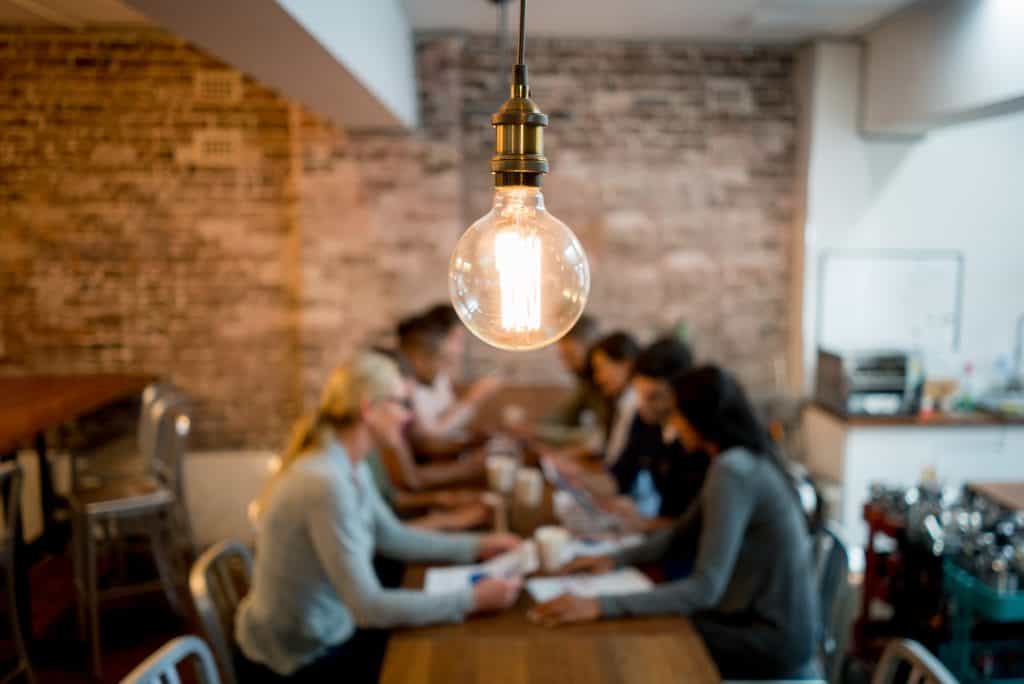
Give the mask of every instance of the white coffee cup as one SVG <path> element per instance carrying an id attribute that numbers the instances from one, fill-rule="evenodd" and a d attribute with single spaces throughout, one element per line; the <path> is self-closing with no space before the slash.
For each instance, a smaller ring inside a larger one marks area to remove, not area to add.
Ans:
<path id="1" fill-rule="evenodd" d="M 553 572 L 562 566 L 566 559 L 565 557 L 570 539 L 570 532 L 561 526 L 542 526 L 536 530 L 534 537 L 538 545 L 541 564 L 544 572 Z"/>
<path id="2" fill-rule="evenodd" d="M 536 507 L 540 505 L 543 494 L 543 479 L 540 471 L 534 468 L 526 468 L 518 470 L 515 488 L 516 498 L 521 504 L 530 507 Z"/>
<path id="3" fill-rule="evenodd" d="M 515 459 L 509 456 L 496 455 L 486 457 L 486 469 L 489 487 L 494 491 L 506 494 L 510 493 L 514 489 L 516 478 L 517 463 Z"/>
<path id="4" fill-rule="evenodd" d="M 556 491 L 553 495 L 553 505 L 555 517 L 564 522 L 575 512 L 576 504 L 575 500 L 570 492 L 562 491 Z"/>

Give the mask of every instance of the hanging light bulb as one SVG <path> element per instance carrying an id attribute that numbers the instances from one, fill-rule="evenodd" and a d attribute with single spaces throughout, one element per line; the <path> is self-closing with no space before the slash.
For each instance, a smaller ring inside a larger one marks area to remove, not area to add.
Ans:
<path id="1" fill-rule="evenodd" d="M 543 151 L 543 129 L 549 120 L 531 100 L 523 56 L 525 13 L 525 0 L 520 0 L 520 27 L 518 61 L 513 70 L 511 96 L 492 118 L 496 136 L 496 152 L 490 164 L 495 186 L 492 209 L 464 232 L 452 255 L 449 272 L 449 289 L 455 311 L 473 334 L 494 347 L 511 350 L 529 350 L 543 347 L 559 339 L 574 325 L 584 310 L 590 290 L 589 265 L 582 247 L 570 228 L 546 211 L 540 186 L 542 175 L 548 171 L 548 163 Z"/>

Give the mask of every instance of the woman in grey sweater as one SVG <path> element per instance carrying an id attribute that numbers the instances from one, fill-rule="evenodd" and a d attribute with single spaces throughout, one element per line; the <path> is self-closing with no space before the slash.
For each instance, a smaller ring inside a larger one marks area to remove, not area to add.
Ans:
<path id="1" fill-rule="evenodd" d="M 378 445 L 394 437 L 409 418 L 406 387 L 394 362 L 381 355 L 368 353 L 335 370 L 324 389 L 317 414 L 300 423 L 274 480 L 259 502 L 260 532 L 252 588 L 241 604 L 236 619 L 236 636 L 240 650 L 239 679 L 247 683 L 316 681 L 344 678 L 349 682 L 375 681 L 384 642 L 378 630 L 399 626 L 461 620 L 471 613 L 505 609 L 515 601 L 521 583 L 517 580 L 487 579 L 470 588 L 439 595 L 382 588 L 372 566 L 374 553 L 404 561 L 471 562 L 518 546 L 519 539 L 510 535 L 451 535 L 418 531 L 402 525 L 381 498 L 364 458 Z"/>
<path id="2" fill-rule="evenodd" d="M 711 458 L 711 466 L 699 498 L 673 527 L 656 534 L 644 545 L 613 557 L 579 559 L 565 568 L 566 572 L 603 572 L 620 565 L 646 563 L 669 559 L 689 535 L 700 530 L 694 574 L 685 579 L 661 585 L 649 592 L 592 599 L 566 595 L 535 607 L 531 616 L 548 625 L 610 617 L 674 614 L 690 616 L 725 679 L 796 678 L 812 674 L 817 615 L 810 539 L 797 496 L 773 444 L 756 417 L 742 389 L 731 375 L 715 367 L 703 367 L 686 373 L 672 381 L 677 407 L 671 421 L 689 452 L 704 450 Z"/>

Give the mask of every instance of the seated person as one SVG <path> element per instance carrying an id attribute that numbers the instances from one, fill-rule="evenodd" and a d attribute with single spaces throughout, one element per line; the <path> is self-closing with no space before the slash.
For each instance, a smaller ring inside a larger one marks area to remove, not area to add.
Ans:
<path id="1" fill-rule="evenodd" d="M 640 351 L 638 344 L 627 332 L 615 332 L 599 340 L 588 352 L 588 362 L 592 370 L 595 383 L 612 407 L 606 424 L 605 439 L 600 456 L 605 465 L 612 467 L 618 460 L 626 444 L 631 426 L 636 413 L 636 396 L 630 384 L 633 364 Z"/>
<path id="2" fill-rule="evenodd" d="M 632 527 L 647 530 L 670 523 L 680 516 L 699 495 L 709 463 L 705 453 L 688 453 L 669 424 L 673 408 L 673 397 L 670 382 L 672 378 L 690 369 L 693 364 L 693 356 L 688 346 L 672 335 L 656 341 L 643 350 L 634 363 L 631 385 L 636 397 L 636 415 L 625 447 L 618 461 L 611 469 L 620 492 L 630 492 L 637 478 L 645 469 L 649 471 L 654 486 L 661 499 L 656 518 L 637 517 L 627 508 L 621 511 L 633 522 Z"/>
<path id="3" fill-rule="evenodd" d="M 373 451 L 366 459 L 375 483 L 382 497 L 408 526 L 419 529 L 446 531 L 458 531 L 476 528 L 486 524 L 491 520 L 491 509 L 485 504 L 483 492 L 471 490 L 447 490 L 416 492 L 399 489 L 393 483 L 379 452 Z"/>
<path id="4" fill-rule="evenodd" d="M 241 682 L 322 682 L 343 676 L 350 681 L 376 681 L 387 636 L 378 630 L 399 626 L 462 620 L 471 613 L 507 609 L 517 598 L 521 580 L 486 579 L 469 588 L 433 596 L 417 591 L 383 589 L 373 569 L 373 554 L 409 561 L 468 562 L 510 550 L 520 543 L 514 535 L 453 535 L 415 531 L 401 524 L 381 499 L 364 460 L 371 450 L 400 431 L 409 417 L 407 390 L 394 363 L 381 355 L 366 352 L 333 372 L 322 394 L 317 413 L 299 422 L 282 459 L 282 466 L 264 493 L 252 587 L 238 609 L 235 632 L 240 651 L 238 675 Z"/>
<path id="5" fill-rule="evenodd" d="M 558 341 L 557 346 L 559 357 L 564 367 L 576 380 L 571 396 L 550 416 L 546 418 L 527 435 L 550 443 L 565 442 L 586 437 L 580 430 L 607 424 L 609 409 L 608 403 L 592 379 L 592 373 L 588 360 L 588 350 L 597 341 L 599 329 L 596 320 L 584 313 L 567 334 Z"/>
<path id="6" fill-rule="evenodd" d="M 408 430 L 395 435 L 395 440 L 382 445 L 378 455 L 379 462 L 390 481 L 391 488 L 409 501 L 413 492 L 424 492 L 423 496 L 430 496 L 424 490 L 483 482 L 485 470 L 485 452 L 481 449 L 468 452 L 458 459 L 417 463 L 409 442 Z M 397 365 L 410 394 L 415 391 L 416 381 L 411 368 L 402 354 L 390 350 L 376 349 L 374 351 L 392 359 Z M 457 496 L 465 497 L 464 493 Z"/>
<path id="7" fill-rule="evenodd" d="M 677 538 L 686 537 L 694 526 L 700 530 L 696 567 L 689 578 L 659 585 L 650 592 L 587 598 L 567 594 L 535 607 L 530 616 L 547 625 L 631 616 L 680 615 L 691 617 L 724 679 L 792 679 L 813 677 L 817 618 L 811 543 L 796 491 L 773 442 L 756 417 L 743 390 L 732 376 L 716 367 L 702 367 L 672 380 L 675 407 L 670 422 L 689 452 L 704 451 L 712 461 L 700 497 L 673 527 L 654 534 L 642 545 L 616 555 L 576 559 L 563 569 L 567 572 L 606 572 L 617 566 L 661 560 L 673 555 Z"/>
<path id="8" fill-rule="evenodd" d="M 448 370 L 457 351 L 459 336 L 465 333 L 450 326 L 436 313 L 432 316 L 426 314 L 403 320 L 398 327 L 399 351 L 409 363 L 416 381 L 412 396 L 414 417 L 411 436 L 416 455 L 430 457 L 450 458 L 480 441 L 468 430 L 481 405 L 495 394 L 501 386 L 500 378 L 484 377 L 473 383 L 461 398 L 456 398 Z"/>

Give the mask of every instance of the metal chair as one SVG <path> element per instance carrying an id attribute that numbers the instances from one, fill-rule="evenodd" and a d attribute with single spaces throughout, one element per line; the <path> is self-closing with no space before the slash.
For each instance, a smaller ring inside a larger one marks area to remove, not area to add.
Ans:
<path id="1" fill-rule="evenodd" d="M 82 639 L 90 642 L 92 671 L 98 678 L 101 674 L 99 608 L 101 599 L 134 594 L 159 588 L 163 590 L 172 608 L 181 615 L 185 613 L 177 588 L 176 576 L 183 579 L 185 566 L 175 552 L 175 538 L 184 538 L 191 549 L 190 530 L 182 525 L 180 513 L 184 492 L 181 480 L 182 463 L 191 423 L 187 414 L 163 399 L 156 401 L 153 409 L 157 422 L 152 475 L 117 479 L 97 487 L 73 493 L 71 499 L 72 510 L 74 575 L 78 604 L 79 627 Z M 111 541 L 133 528 L 148 540 L 160 581 L 121 587 L 100 592 L 98 560 L 99 540 L 96 533 L 102 531 L 104 541 Z"/>
<path id="2" fill-rule="evenodd" d="M 178 673 L 179 665 L 191 659 L 195 669 L 195 678 L 198 684 L 221 684 L 212 655 L 208 647 L 200 638 L 193 636 L 181 636 L 170 641 L 150 656 L 122 679 L 120 684 L 179 684 L 182 680 Z"/>
<path id="3" fill-rule="evenodd" d="M 36 681 L 30 662 L 22 629 L 21 613 L 15 583 L 15 569 L 17 541 L 21 532 L 20 515 L 22 475 L 19 467 L 15 462 L 0 463 L 0 493 L 4 499 L 3 516 L 3 526 L 0 530 L 0 569 L 2 569 L 7 597 L 7 608 L 12 641 L 14 642 L 17 660 L 13 669 L 0 677 L 0 682 L 7 682 L 21 675 L 31 684 Z"/>
<path id="4" fill-rule="evenodd" d="M 157 431 L 158 421 L 155 412 L 158 400 L 163 400 L 165 405 L 183 408 L 189 399 L 179 388 L 165 382 L 157 382 L 147 386 L 141 394 L 139 415 L 135 435 L 89 448 L 72 458 L 72 481 L 80 488 L 96 487 L 111 480 L 151 473 L 157 450 Z"/>
<path id="5" fill-rule="evenodd" d="M 906 684 L 957 684 L 957 680 L 941 662 L 919 643 L 914 640 L 892 640 L 886 648 L 872 679 L 872 684 L 893 684 L 899 672 L 909 670 L 909 674 L 905 680 Z"/>
<path id="6" fill-rule="evenodd" d="M 817 532 L 815 540 L 815 556 L 820 618 L 820 637 L 819 650 L 826 679 L 832 682 L 843 655 L 839 648 L 840 642 L 845 643 L 843 633 L 848 627 L 838 618 L 845 613 L 842 609 L 850 591 L 849 580 L 849 553 L 840 535 L 833 525 L 827 523 Z"/>
<path id="7" fill-rule="evenodd" d="M 234 621 L 239 603 L 249 590 L 252 573 L 252 556 L 248 548 L 238 541 L 228 540 L 219 543 L 204 552 L 194 564 L 190 574 L 189 584 L 195 607 L 203 632 L 215 655 L 225 684 L 236 684 L 237 680 L 234 671 L 234 654 L 235 650 Z"/>

